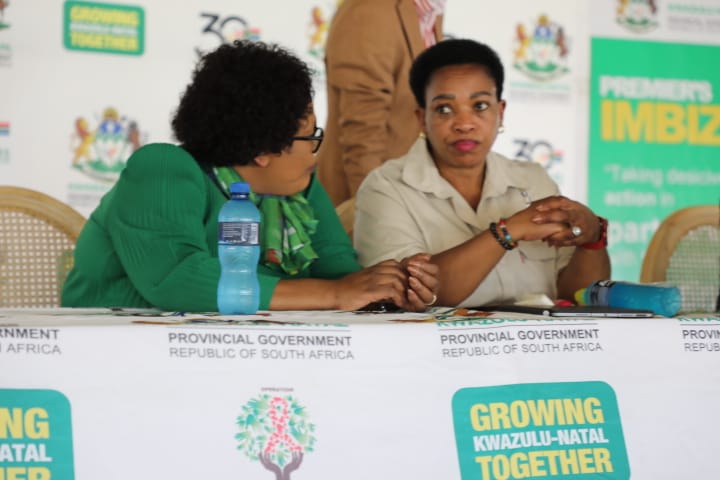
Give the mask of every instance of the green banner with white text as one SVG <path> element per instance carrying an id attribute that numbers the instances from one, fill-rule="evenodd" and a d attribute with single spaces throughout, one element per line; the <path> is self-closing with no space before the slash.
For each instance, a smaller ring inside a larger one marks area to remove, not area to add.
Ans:
<path id="1" fill-rule="evenodd" d="M 670 213 L 686 206 L 720 203 L 720 101 L 714 97 L 720 90 L 719 60 L 720 47 L 714 46 L 593 38 L 592 47 L 588 199 L 594 211 L 610 220 L 609 239 L 614 279 L 638 281 L 644 252 L 660 222 Z"/>

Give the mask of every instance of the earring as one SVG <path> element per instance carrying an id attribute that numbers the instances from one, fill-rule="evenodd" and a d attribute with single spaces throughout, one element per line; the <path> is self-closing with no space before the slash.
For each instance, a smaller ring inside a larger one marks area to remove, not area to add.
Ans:
<path id="1" fill-rule="evenodd" d="M 419 131 L 419 138 L 423 138 L 422 139 L 426 138 L 426 137 L 425 133 L 421 131 L 420 133 Z"/>
<path id="2" fill-rule="evenodd" d="M 504 126 L 502 125 L 500 125 L 497 132 L 499 133 L 497 134 L 500 134 L 504 132 L 505 130 Z"/>

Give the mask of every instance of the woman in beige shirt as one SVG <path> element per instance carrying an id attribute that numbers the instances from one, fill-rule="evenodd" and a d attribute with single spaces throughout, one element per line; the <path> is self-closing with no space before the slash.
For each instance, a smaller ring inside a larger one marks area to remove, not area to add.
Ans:
<path id="1" fill-rule="evenodd" d="M 469 40 L 456 39 L 443 41 L 425 51 L 416 59 L 411 70 L 410 83 L 419 106 L 417 114 L 423 134 L 404 157 L 392 160 L 370 173 L 358 192 L 354 236 L 361 263 L 367 265 L 389 258 L 402 258 L 417 252 L 429 252 L 440 269 L 438 304 L 468 306 L 512 301 L 525 294 L 542 293 L 553 299 L 571 299 L 574 292 L 596 280 L 610 278 L 610 263 L 606 248 L 606 221 L 595 215 L 587 206 L 559 195 L 559 189 L 540 165 L 510 160 L 490 150 L 502 126 L 506 104 L 502 97 L 504 70 L 498 55 L 489 46 Z"/>

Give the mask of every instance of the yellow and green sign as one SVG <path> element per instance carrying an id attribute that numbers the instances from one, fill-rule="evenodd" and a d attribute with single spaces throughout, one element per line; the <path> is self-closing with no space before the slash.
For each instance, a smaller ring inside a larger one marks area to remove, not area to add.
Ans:
<path id="1" fill-rule="evenodd" d="M 462 480 L 513 480 L 538 478 L 570 480 L 610 478 L 614 480 L 626 480 L 630 478 L 630 471 L 615 393 L 608 384 L 601 382 L 568 382 L 566 383 L 521 384 L 487 387 L 465 388 L 455 392 L 452 402 L 455 435 Z"/>
<path id="2" fill-rule="evenodd" d="M 50 480 L 55 479 L 72 480 L 74 476 L 72 432 L 71 426 L 70 405 L 66 397 L 59 392 L 51 390 L 0 389 L 0 479 Z"/>
<path id="3" fill-rule="evenodd" d="M 589 205 L 596 213 L 609 218 L 609 250 L 613 264 L 613 278 L 638 281 L 644 253 L 653 234 L 662 220 L 673 211 L 690 205 L 707 204 L 717 205 L 720 199 L 720 102 L 714 96 L 720 89 L 717 61 L 720 56 L 720 46 L 695 45 L 596 38 L 592 40 L 592 57 L 589 156 Z"/>
<path id="4" fill-rule="evenodd" d="M 144 53 L 145 22 L 144 11 L 139 7 L 124 5 L 75 1 L 66 1 L 64 5 L 64 47 L 70 50 L 92 51 L 106 53 L 140 55 Z"/>

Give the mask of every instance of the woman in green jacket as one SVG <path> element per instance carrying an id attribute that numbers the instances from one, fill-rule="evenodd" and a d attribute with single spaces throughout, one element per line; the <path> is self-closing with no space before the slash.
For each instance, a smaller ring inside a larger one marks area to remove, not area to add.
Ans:
<path id="1" fill-rule="evenodd" d="M 222 46 L 201 59 L 175 113 L 172 126 L 179 145 L 154 143 L 142 147 L 131 156 L 116 185 L 105 196 L 90 217 L 76 245 L 74 266 L 65 284 L 62 297 L 63 307 L 154 307 L 169 311 L 216 311 L 220 267 L 217 256 L 218 212 L 228 197 L 229 183 L 242 180 L 249 183 L 262 216 L 261 257 L 258 272 L 261 290 L 260 309 L 356 309 L 372 302 L 389 301 L 407 310 L 423 310 L 437 298 L 437 267 L 429 262 L 429 255 L 419 254 L 399 262 L 391 260 L 361 269 L 351 244 L 322 185 L 315 179 L 315 155 L 323 137 L 312 108 L 312 79 L 307 65 L 279 46 L 244 41 Z M 295 248 L 289 248 L 284 240 L 290 238 Z"/>

